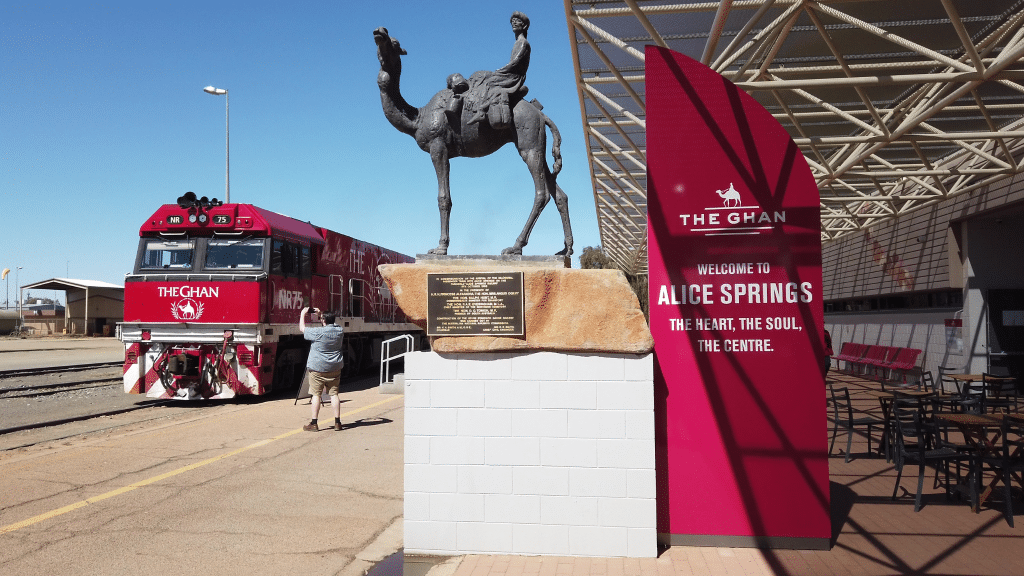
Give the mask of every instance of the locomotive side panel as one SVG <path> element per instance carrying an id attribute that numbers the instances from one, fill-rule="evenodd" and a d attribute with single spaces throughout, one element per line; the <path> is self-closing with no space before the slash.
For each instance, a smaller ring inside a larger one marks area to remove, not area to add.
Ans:
<path id="1" fill-rule="evenodd" d="M 319 270 L 328 280 L 328 293 L 326 297 L 330 306 L 344 317 L 357 317 L 368 323 L 404 323 L 408 320 L 394 302 L 378 270 L 379 264 L 415 262 L 412 258 L 367 242 L 362 241 L 328 230 L 323 230 L 326 242 L 319 263 Z"/>

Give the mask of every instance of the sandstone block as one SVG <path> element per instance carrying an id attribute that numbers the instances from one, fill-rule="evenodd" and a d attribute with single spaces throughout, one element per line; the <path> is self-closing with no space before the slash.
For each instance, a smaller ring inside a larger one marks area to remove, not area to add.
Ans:
<path id="1" fill-rule="evenodd" d="M 524 276 L 525 337 L 493 336 L 442 336 L 430 338 L 433 351 L 443 353 L 547 350 L 545 351 L 646 354 L 653 350 L 653 339 L 637 298 L 620 270 L 585 270 L 562 268 L 519 267 L 497 263 L 493 265 L 451 265 L 428 263 L 380 265 L 379 269 L 397 303 L 413 323 L 426 330 L 427 310 L 427 273 L 495 272 L 522 271 Z"/>

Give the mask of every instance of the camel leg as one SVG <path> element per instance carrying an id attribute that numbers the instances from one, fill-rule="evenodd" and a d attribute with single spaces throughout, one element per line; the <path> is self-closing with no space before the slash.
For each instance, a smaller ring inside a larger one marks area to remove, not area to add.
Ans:
<path id="1" fill-rule="evenodd" d="M 552 197 L 553 197 L 562 221 L 564 236 L 564 249 L 556 253 L 556 255 L 569 256 L 573 255 L 573 238 L 569 216 L 568 203 L 568 197 L 560 187 L 555 182 L 555 177 L 551 176 L 549 189 L 553 191 Z"/>
<path id="2" fill-rule="evenodd" d="M 438 247 L 434 249 L 428 250 L 428 254 L 446 255 L 450 240 L 449 235 L 449 227 L 452 204 L 450 190 L 450 163 L 446 146 L 440 139 L 435 139 L 430 146 L 430 153 L 436 172 L 438 183 L 438 203 L 440 216 L 441 234 Z"/>
<path id="3" fill-rule="evenodd" d="M 521 150 L 520 154 L 530 170 L 535 183 L 535 197 L 532 209 L 524 228 L 513 246 L 503 250 L 501 254 L 522 254 L 522 249 L 528 242 L 529 237 L 538 218 L 551 196 L 548 191 L 548 183 L 551 176 L 547 166 L 544 154 L 544 142 L 541 140 L 539 149 L 531 149 Z"/>

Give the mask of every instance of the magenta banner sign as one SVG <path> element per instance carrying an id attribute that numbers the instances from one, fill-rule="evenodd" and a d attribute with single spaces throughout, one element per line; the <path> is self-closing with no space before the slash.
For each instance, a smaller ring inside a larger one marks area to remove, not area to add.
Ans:
<path id="1" fill-rule="evenodd" d="M 670 543 L 827 549 L 831 537 L 825 389 L 821 366 L 824 350 L 819 201 L 818 190 L 803 156 L 782 126 L 750 96 L 712 70 L 681 54 L 649 45 L 646 52 L 650 321 L 655 342 L 659 531 Z"/>

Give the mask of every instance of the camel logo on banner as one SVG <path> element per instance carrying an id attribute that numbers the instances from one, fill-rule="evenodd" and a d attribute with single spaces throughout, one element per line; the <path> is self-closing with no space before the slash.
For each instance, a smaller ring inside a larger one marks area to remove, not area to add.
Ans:
<path id="1" fill-rule="evenodd" d="M 701 213 L 679 214 L 684 226 L 688 226 L 690 232 L 707 236 L 734 235 L 757 235 L 773 231 L 777 224 L 784 224 L 786 220 L 786 211 L 766 211 L 757 205 L 745 206 L 740 192 L 731 181 L 727 188 L 714 190 L 715 194 L 722 199 L 722 205 L 708 207 Z"/>
<path id="2" fill-rule="evenodd" d="M 197 320 L 202 316 L 204 305 L 191 298 L 185 298 L 173 303 L 171 308 L 173 317 L 178 320 Z"/>

